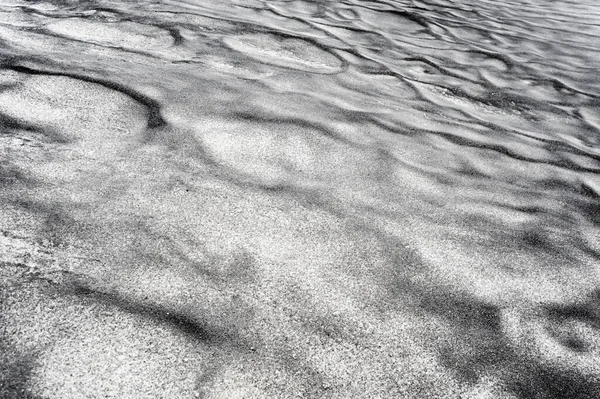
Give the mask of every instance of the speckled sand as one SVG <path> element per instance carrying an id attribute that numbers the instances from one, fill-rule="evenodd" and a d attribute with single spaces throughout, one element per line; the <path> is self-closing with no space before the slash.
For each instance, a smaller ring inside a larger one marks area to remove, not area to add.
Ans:
<path id="1" fill-rule="evenodd" d="M 0 399 L 175 398 L 338 398 L 584 399 L 600 397 L 599 204 L 600 10 L 594 1 L 399 0 L 395 1 L 151 0 L 5 0 L 0 3 Z"/>

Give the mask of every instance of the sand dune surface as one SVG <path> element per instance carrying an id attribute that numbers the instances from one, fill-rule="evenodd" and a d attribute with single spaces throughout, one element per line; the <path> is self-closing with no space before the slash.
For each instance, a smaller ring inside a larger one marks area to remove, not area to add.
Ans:
<path id="1" fill-rule="evenodd" d="M 8 0 L 0 3 L 0 398 L 76 398 L 600 398 L 600 80 L 600 9 L 593 1 L 387 0 L 376 1 L 192 0 Z"/>

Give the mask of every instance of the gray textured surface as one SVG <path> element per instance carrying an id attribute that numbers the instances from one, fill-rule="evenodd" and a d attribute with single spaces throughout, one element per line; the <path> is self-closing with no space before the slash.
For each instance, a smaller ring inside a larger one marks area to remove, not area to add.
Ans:
<path id="1" fill-rule="evenodd" d="M 588 398 L 599 397 L 600 370 L 599 261 L 600 6 L 591 1 L 246 1 L 44 1 L 6 0 L 0 3 L 0 398 Z"/>

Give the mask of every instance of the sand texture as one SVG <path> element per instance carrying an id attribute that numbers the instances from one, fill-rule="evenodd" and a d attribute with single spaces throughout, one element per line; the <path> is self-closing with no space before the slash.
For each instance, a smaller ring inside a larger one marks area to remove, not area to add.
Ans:
<path id="1" fill-rule="evenodd" d="M 600 6 L 593 0 L 344 0 L 4 0 L 0 2 L 0 399 L 159 398 L 344 398 L 579 399 L 600 398 Z"/>

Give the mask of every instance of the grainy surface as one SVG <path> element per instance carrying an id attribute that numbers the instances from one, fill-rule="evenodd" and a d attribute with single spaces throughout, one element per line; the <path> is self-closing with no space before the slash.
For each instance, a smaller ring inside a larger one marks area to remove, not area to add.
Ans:
<path id="1" fill-rule="evenodd" d="M 439 0 L 413 1 L 5 0 L 0 3 L 0 398 L 9 398 L 593 398 L 600 397 L 600 232 L 600 108 L 600 8 L 595 1 L 511 1 Z"/>

